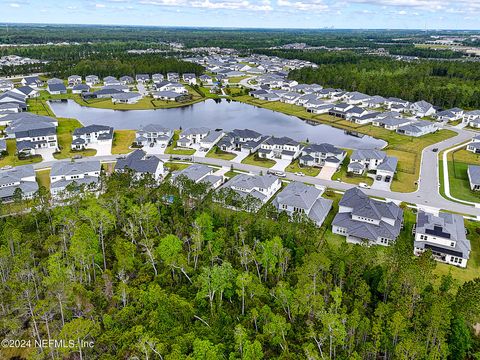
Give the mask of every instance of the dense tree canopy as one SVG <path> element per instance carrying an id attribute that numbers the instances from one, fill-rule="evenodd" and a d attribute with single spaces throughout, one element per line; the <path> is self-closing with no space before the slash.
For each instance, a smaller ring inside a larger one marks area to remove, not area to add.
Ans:
<path id="1" fill-rule="evenodd" d="M 184 181 L 179 190 L 167 182 L 155 187 L 150 180 L 133 180 L 129 174 L 115 174 L 104 185 L 106 192 L 99 198 L 74 198 L 68 206 L 47 208 L 42 198 L 35 199 L 38 205 L 31 213 L 0 219 L 0 331 L 3 338 L 59 339 L 93 341 L 95 347 L 37 348 L 39 357 L 24 349 L 0 349 L 0 357 L 17 355 L 32 358 L 50 358 L 55 357 L 108 359 L 147 358 L 176 359 L 396 359 L 465 359 L 479 351 L 478 339 L 473 336 L 472 325 L 480 319 L 480 279 L 466 283 L 457 291 L 450 277 L 436 278 L 432 272 L 436 265 L 427 254 L 418 259 L 413 257 L 410 238 L 400 239 L 394 247 L 383 249 L 340 245 L 328 240 L 328 234 L 302 219 L 292 222 L 268 206 L 255 214 L 226 210 L 213 203 L 203 187 Z"/>

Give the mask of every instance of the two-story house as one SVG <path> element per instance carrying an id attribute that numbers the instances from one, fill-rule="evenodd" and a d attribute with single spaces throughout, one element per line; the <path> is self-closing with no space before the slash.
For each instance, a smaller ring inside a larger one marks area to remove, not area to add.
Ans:
<path id="1" fill-rule="evenodd" d="M 96 160 L 87 160 L 74 162 L 64 161 L 54 162 L 51 168 L 50 175 L 50 189 L 51 193 L 54 198 L 62 198 L 69 197 L 79 189 L 82 188 L 88 191 L 95 192 L 99 190 L 100 181 L 101 165 L 100 161 Z"/>

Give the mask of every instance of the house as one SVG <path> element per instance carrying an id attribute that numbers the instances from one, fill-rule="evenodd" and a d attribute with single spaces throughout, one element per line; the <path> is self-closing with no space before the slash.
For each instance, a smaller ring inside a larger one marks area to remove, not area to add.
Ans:
<path id="1" fill-rule="evenodd" d="M 28 76 L 30 77 L 26 77 L 22 78 L 21 82 L 22 86 L 29 86 L 33 88 L 37 88 L 43 86 L 43 81 L 40 80 L 38 76 Z"/>
<path id="2" fill-rule="evenodd" d="M 0 103 L 0 114 L 3 113 L 17 113 L 26 110 L 26 103 L 24 107 L 18 103 Z M 1 123 L 1 119 L 0 121 Z"/>
<path id="3" fill-rule="evenodd" d="M 62 79 L 56 78 L 51 78 L 47 80 L 47 85 L 52 84 L 64 84 L 64 81 Z"/>
<path id="4" fill-rule="evenodd" d="M 456 214 L 441 212 L 437 215 L 419 210 L 417 214 L 414 245 L 414 255 L 418 256 L 427 250 L 431 250 L 434 259 L 441 262 L 465 268 L 467 265 L 471 249 L 470 241 L 466 237 L 466 233 L 463 216 Z"/>
<path id="5" fill-rule="evenodd" d="M 85 82 L 86 84 L 91 87 L 99 83 L 100 81 L 98 76 L 94 75 L 88 75 L 87 77 L 86 75 Z"/>
<path id="6" fill-rule="evenodd" d="M 67 89 L 63 83 L 54 83 L 52 84 L 48 84 L 47 87 L 47 91 L 52 95 L 66 94 L 67 93 Z"/>
<path id="7" fill-rule="evenodd" d="M 372 125 L 375 126 L 382 127 L 388 130 L 391 130 L 396 131 L 399 127 L 407 125 L 413 122 L 412 121 L 411 119 L 404 118 L 397 116 L 391 115 L 387 115 L 389 116 L 383 117 L 384 116 L 378 117 L 378 116 L 374 119 L 372 121 Z"/>
<path id="8" fill-rule="evenodd" d="M 333 201 L 321 197 L 323 191 L 313 186 L 298 182 L 291 182 L 279 193 L 273 201 L 273 204 L 279 212 L 284 211 L 291 217 L 297 216 L 301 217 L 305 216 L 314 222 L 319 227 L 322 225 L 332 206 Z"/>
<path id="9" fill-rule="evenodd" d="M 397 108 L 401 108 L 405 109 L 409 108 L 410 103 L 408 101 L 401 99 L 393 97 L 388 97 L 384 102 L 385 106 L 389 109 L 392 110 L 392 107 Z"/>
<path id="10" fill-rule="evenodd" d="M 350 159 L 350 163 L 348 166 L 347 171 L 356 174 L 363 174 L 367 171 L 376 171 L 379 165 L 385 161 L 386 161 L 387 157 L 386 153 L 382 151 L 374 149 L 359 149 L 353 151 Z"/>
<path id="11" fill-rule="evenodd" d="M 66 161 L 60 161 L 52 163 L 50 174 L 50 190 L 53 197 L 58 198 L 68 195 L 79 187 L 85 188 L 86 190 L 95 191 L 99 189 L 100 184 L 101 163 L 97 160 L 87 160 L 78 162 Z"/>
<path id="12" fill-rule="evenodd" d="M 320 144 L 309 144 L 303 148 L 299 160 L 300 165 L 304 166 L 317 167 L 322 167 L 326 165 L 337 167 L 342 163 L 346 155 L 345 151 L 327 143 Z"/>
<path id="13" fill-rule="evenodd" d="M 183 93 L 180 93 L 172 91 L 159 91 L 155 92 L 151 92 L 153 93 L 151 94 L 154 99 L 168 101 L 174 101 L 178 102 L 185 101 L 189 99 L 189 96 Z"/>
<path id="14" fill-rule="evenodd" d="M 480 191 L 480 166 L 476 165 L 468 165 L 467 171 L 467 175 L 469 180 L 470 187 L 472 191 Z"/>
<path id="15" fill-rule="evenodd" d="M 348 92 L 344 97 L 347 104 L 349 104 L 356 105 L 364 103 L 371 99 L 371 96 L 355 91 L 353 92 Z"/>
<path id="16" fill-rule="evenodd" d="M 173 172 L 171 178 L 171 182 L 179 184 L 179 179 L 185 178 L 196 183 L 207 183 L 211 189 L 216 189 L 223 183 L 224 177 L 215 175 L 216 169 L 206 165 L 200 164 L 193 164 L 188 167 L 182 170 Z"/>
<path id="17" fill-rule="evenodd" d="M 281 102 L 289 104 L 295 104 L 298 98 L 302 97 L 301 96 L 299 93 L 291 92 L 287 92 L 285 93 L 279 94 Z"/>
<path id="18" fill-rule="evenodd" d="M 191 85 L 195 85 L 196 83 L 196 75 L 193 73 L 184 73 L 182 76 L 183 81 Z"/>
<path id="19" fill-rule="evenodd" d="M 68 77 L 67 80 L 69 86 L 72 86 L 83 83 L 82 82 L 82 77 L 78 75 L 72 75 Z"/>
<path id="20" fill-rule="evenodd" d="M 376 95 L 374 96 L 373 96 L 360 102 L 361 106 L 364 106 L 370 108 L 377 108 L 382 106 L 386 104 L 385 103 L 386 99 L 385 98 L 381 96 Z"/>
<path id="21" fill-rule="evenodd" d="M 472 138 L 471 142 L 467 144 L 466 149 L 468 151 L 475 153 L 480 153 L 480 135 L 477 135 L 473 138 Z"/>
<path id="22" fill-rule="evenodd" d="M 156 83 L 155 86 L 156 90 L 160 92 L 163 91 L 168 91 L 175 92 L 181 94 L 188 94 L 188 90 L 181 84 L 177 82 L 163 81 L 159 83 Z"/>
<path id="23" fill-rule="evenodd" d="M 395 242 L 401 231 L 403 220 L 403 212 L 401 208 L 392 202 L 386 202 L 370 198 L 358 188 L 351 188 L 345 192 L 339 203 L 339 210 L 332 222 L 332 232 L 346 237 L 346 241 L 350 243 L 387 246 Z"/>
<path id="24" fill-rule="evenodd" d="M 211 76 L 204 74 L 200 76 L 199 75 L 199 79 L 201 83 L 210 85 L 211 84 L 213 83 L 213 80 Z"/>
<path id="25" fill-rule="evenodd" d="M 347 114 L 346 116 L 347 110 L 353 109 L 352 108 L 355 106 L 345 103 L 337 103 L 339 104 L 334 104 L 332 108 L 329 111 L 329 115 L 345 119 L 347 118 Z"/>
<path id="26" fill-rule="evenodd" d="M 393 178 L 397 168 L 398 164 L 398 159 L 395 157 L 387 157 L 384 162 L 383 162 L 377 166 L 376 173 L 377 177 L 380 176 L 382 177 L 381 181 L 383 178 L 385 182 L 390 182 Z"/>
<path id="27" fill-rule="evenodd" d="M 243 208 L 248 211 L 256 211 L 264 204 L 270 200 L 273 196 L 281 187 L 281 182 L 279 178 L 273 175 L 256 175 L 240 174 L 230 179 L 218 189 L 220 199 L 224 196 L 223 202 L 227 202 L 227 198 L 236 197 L 235 204 L 229 204 L 225 203 L 225 205 L 236 208 Z M 253 204 L 247 207 L 247 202 L 245 201 L 247 198 L 253 200 Z M 227 195 L 233 191 L 233 196 L 229 196 Z"/>
<path id="28" fill-rule="evenodd" d="M 356 106 L 352 108 L 347 110 L 345 114 L 345 119 L 354 122 L 358 124 L 362 124 L 364 125 L 370 123 L 377 117 L 378 113 L 375 112 L 371 113 L 366 110 L 366 109 Z"/>
<path id="29" fill-rule="evenodd" d="M 435 114 L 434 117 L 439 121 L 447 122 L 452 121 L 463 119 L 464 113 L 463 109 L 457 108 L 453 108 L 447 110 L 441 111 Z"/>
<path id="30" fill-rule="evenodd" d="M 138 146 L 147 146 L 147 145 L 152 147 L 156 145 L 163 147 L 167 147 L 171 141 L 173 137 L 174 133 L 171 129 L 165 128 L 163 126 L 156 124 L 150 124 L 145 126 L 140 130 L 136 132 L 136 138 L 134 142 Z"/>
<path id="31" fill-rule="evenodd" d="M 150 81 L 150 76 L 147 74 L 137 74 L 135 77 L 136 82 L 142 84 L 144 84 Z"/>
<path id="32" fill-rule="evenodd" d="M 148 155 L 144 150 L 137 149 L 129 154 L 125 157 L 118 159 L 115 165 L 115 171 L 119 172 L 128 171 L 133 171 L 137 179 L 138 179 L 148 174 L 154 178 L 157 181 L 163 176 L 164 172 L 164 162 L 157 157 L 153 155 Z"/>
<path id="33" fill-rule="evenodd" d="M 170 72 L 168 73 L 167 74 L 167 81 L 170 82 L 178 82 L 180 79 L 180 77 L 178 73 L 174 72 Z"/>
<path id="34" fill-rule="evenodd" d="M 112 76 L 108 76 L 104 78 L 103 79 L 104 86 L 121 85 L 121 82 L 116 78 Z"/>
<path id="35" fill-rule="evenodd" d="M 13 90 L 14 88 L 14 83 L 10 80 L 6 80 L 0 80 L 0 92 L 8 91 L 9 90 Z"/>
<path id="36" fill-rule="evenodd" d="M 103 86 L 101 90 L 116 90 L 119 92 L 130 92 L 130 88 L 128 86 L 124 85 L 106 85 L 108 86 Z"/>
<path id="37" fill-rule="evenodd" d="M 296 99 L 296 105 L 303 106 L 305 106 L 305 104 L 311 101 L 317 101 L 318 99 L 317 95 L 316 95 L 312 93 L 308 93 L 310 94 L 305 94 Z"/>
<path id="38" fill-rule="evenodd" d="M 22 195 L 22 199 L 28 199 L 32 198 L 39 188 L 36 179 L 35 171 L 32 165 L 21 165 L 23 166 L 18 166 L 8 169 L 0 169 L 0 198 L 2 202 L 9 202 L 13 200 L 16 193 L 20 193 Z"/>
<path id="39" fill-rule="evenodd" d="M 208 135 L 204 137 L 200 140 L 200 144 L 201 148 L 206 149 L 210 149 L 225 135 L 224 131 L 220 130 L 213 130 L 209 131 Z"/>
<path id="40" fill-rule="evenodd" d="M 434 115 L 436 111 L 432 104 L 429 103 L 423 100 L 414 103 L 410 105 L 409 110 L 415 115 L 419 117 L 424 117 Z"/>
<path id="41" fill-rule="evenodd" d="M 123 104 L 134 104 L 138 102 L 138 101 L 142 99 L 142 95 L 140 93 L 132 92 L 119 92 L 121 93 L 113 94 L 111 97 L 114 104 L 120 103 Z"/>
<path id="42" fill-rule="evenodd" d="M 130 85 L 134 83 L 134 81 L 133 77 L 126 75 L 121 77 L 120 76 L 119 80 L 122 85 Z"/>
<path id="43" fill-rule="evenodd" d="M 298 142 L 287 137 L 271 137 L 262 142 L 258 151 L 259 157 L 271 159 L 278 159 L 292 161 L 299 156 L 300 153 L 303 146 Z"/>
<path id="44" fill-rule="evenodd" d="M 473 111 L 468 111 L 464 113 L 463 122 L 468 124 L 470 126 L 479 128 L 480 126 L 480 110 L 471 110 Z M 473 124 L 471 123 L 474 122 Z"/>
<path id="45" fill-rule="evenodd" d="M 11 92 L 20 94 L 20 95 L 24 96 L 24 99 L 29 98 L 34 98 L 39 97 L 40 93 L 38 90 L 33 88 L 29 86 L 22 86 L 20 87 L 12 89 Z"/>
<path id="46" fill-rule="evenodd" d="M 247 129 L 234 129 L 226 134 L 223 138 L 221 138 L 217 145 L 222 151 L 240 151 L 245 152 L 252 153 L 256 151 L 260 148 L 261 143 L 268 138 L 253 130 Z"/>
<path id="47" fill-rule="evenodd" d="M 1 119 L 8 123 L 8 126 L 5 131 L 8 138 L 16 138 L 17 153 L 24 155 L 35 155 L 37 149 L 52 149 L 56 150 L 58 147 L 56 131 L 57 124 L 56 119 L 43 116 L 34 115 L 29 113 L 20 113 L 16 114 L 11 114 Z"/>
<path id="48" fill-rule="evenodd" d="M 400 134 L 415 137 L 419 137 L 427 134 L 436 132 L 438 129 L 435 123 L 429 121 L 423 120 L 419 120 L 421 121 L 416 121 L 406 125 L 401 126 L 397 128 L 396 132 Z"/>
<path id="49" fill-rule="evenodd" d="M 98 98 L 110 98 L 115 95 L 124 93 L 123 92 L 123 91 L 115 89 L 116 88 L 102 88 L 102 89 L 95 91 L 92 93 L 82 93 L 82 97 L 85 98 L 91 98 L 89 97 Z"/>
<path id="50" fill-rule="evenodd" d="M 90 87 L 88 85 L 79 83 L 81 84 L 77 84 L 72 87 L 72 93 L 75 94 L 80 94 L 85 92 L 89 92 L 90 91 Z"/>
<path id="51" fill-rule="evenodd" d="M 180 133 L 179 138 L 177 142 L 177 145 L 181 147 L 189 147 L 195 144 L 199 144 L 201 140 L 207 136 L 210 130 L 211 129 L 209 129 L 205 127 L 199 127 L 197 128 L 189 128 L 184 130 Z"/>
<path id="52" fill-rule="evenodd" d="M 158 83 L 164 80 L 164 75 L 159 73 L 157 73 L 152 75 L 152 80 L 154 83 Z"/>
<path id="53" fill-rule="evenodd" d="M 90 144 L 97 144 L 99 143 L 112 144 L 114 131 L 112 127 L 101 125 L 91 125 L 79 128 L 78 128 L 73 131 L 71 147 L 72 150 L 82 150 L 89 147 Z"/>

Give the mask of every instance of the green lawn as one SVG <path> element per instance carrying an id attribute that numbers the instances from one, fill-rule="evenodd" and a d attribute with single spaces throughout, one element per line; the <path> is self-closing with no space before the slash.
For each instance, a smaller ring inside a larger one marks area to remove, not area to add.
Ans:
<path id="1" fill-rule="evenodd" d="M 183 163 L 171 162 L 167 162 L 163 165 L 171 171 L 175 171 L 182 170 L 190 166 L 192 164 Z"/>
<path id="2" fill-rule="evenodd" d="M 468 165 L 480 165 L 480 155 L 472 153 L 462 148 L 458 150 L 450 152 L 447 156 L 450 190 L 450 194 L 457 199 L 475 202 L 480 202 L 480 192 L 471 191 L 467 173 Z"/>
<path id="3" fill-rule="evenodd" d="M 57 159 L 63 159 L 70 158 L 74 156 L 79 155 L 83 157 L 95 156 L 96 150 L 92 149 L 88 149 L 81 151 L 72 151 L 71 149 L 72 135 L 74 130 L 83 126 L 78 120 L 74 119 L 62 118 L 58 118 L 57 136 L 60 149 L 60 152 L 55 153 L 54 156 Z"/>
<path id="4" fill-rule="evenodd" d="M 129 148 L 135 139 L 135 130 L 114 130 L 114 136 L 112 146 L 112 154 L 124 154 L 128 153 L 133 150 Z"/>
<path id="5" fill-rule="evenodd" d="M 399 159 L 398 170 L 391 187 L 392 191 L 401 192 L 414 192 L 418 186 L 414 184 L 418 180 L 420 169 L 421 152 L 424 148 L 430 145 L 455 136 L 455 132 L 448 130 L 441 130 L 433 134 L 429 134 L 418 138 L 404 136 L 388 130 L 370 125 L 359 125 L 337 118 L 325 114 L 317 115 L 308 112 L 301 106 L 293 105 L 277 102 L 271 102 L 263 101 L 247 96 L 238 96 L 235 100 L 302 118 L 327 124 L 331 126 L 364 134 L 386 141 L 389 145 L 384 149 L 388 155 L 395 156 Z"/>
<path id="6" fill-rule="evenodd" d="M 270 168 L 276 164 L 276 162 L 270 159 L 268 159 L 260 158 L 256 153 L 250 155 L 244 159 L 243 159 L 241 163 L 246 164 L 263 167 Z"/>
<path id="7" fill-rule="evenodd" d="M 175 130 L 171 145 L 168 146 L 165 151 L 165 154 L 189 155 L 193 155 L 194 154 L 196 150 L 188 148 L 177 148 L 177 143 L 181 130 L 176 129 L 178 130 Z"/>
<path id="8" fill-rule="evenodd" d="M 318 175 L 320 171 L 320 168 L 314 167 L 310 167 L 302 166 L 300 165 L 298 160 L 294 160 L 290 165 L 289 164 L 285 170 L 288 172 L 296 173 L 297 172 L 301 172 L 305 174 L 306 176 L 310 176 L 314 177 Z"/>
<path id="9" fill-rule="evenodd" d="M 45 187 L 49 192 L 50 186 L 50 170 L 46 169 L 48 170 L 42 170 L 36 171 L 36 179 L 38 183 L 39 187 Z"/>
<path id="10" fill-rule="evenodd" d="M 16 139 L 6 139 L 7 151 L 8 154 L 0 159 L 0 167 L 9 166 L 16 166 L 37 163 L 42 161 L 42 157 L 39 155 L 23 160 L 19 160 L 16 154 Z"/>
<path id="11" fill-rule="evenodd" d="M 216 146 L 214 146 L 206 155 L 206 157 L 211 158 L 216 158 L 224 160 L 230 160 L 234 159 L 237 155 L 235 154 L 223 151 L 219 148 Z"/>

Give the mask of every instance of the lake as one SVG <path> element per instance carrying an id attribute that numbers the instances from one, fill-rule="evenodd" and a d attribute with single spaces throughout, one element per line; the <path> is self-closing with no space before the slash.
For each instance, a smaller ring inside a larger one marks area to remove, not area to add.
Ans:
<path id="1" fill-rule="evenodd" d="M 71 100 L 59 102 L 50 102 L 50 106 L 57 117 L 76 118 L 84 125 L 98 124 L 111 126 L 117 129 L 138 129 L 147 124 L 160 124 L 165 127 L 175 129 L 184 129 L 192 127 L 204 127 L 215 129 L 231 130 L 237 128 L 246 128 L 254 130 L 266 135 L 279 136 L 287 136 L 298 141 L 307 141 L 318 143 L 326 142 L 340 147 L 356 149 L 366 149 L 381 148 L 385 146 L 387 142 L 368 136 L 359 137 L 348 134 L 344 131 L 327 125 L 309 122 L 296 117 L 238 102 L 224 100 L 216 101 L 212 99 L 184 107 L 167 109 L 147 110 L 131 110 L 125 111 L 87 107 L 82 106 Z"/>

